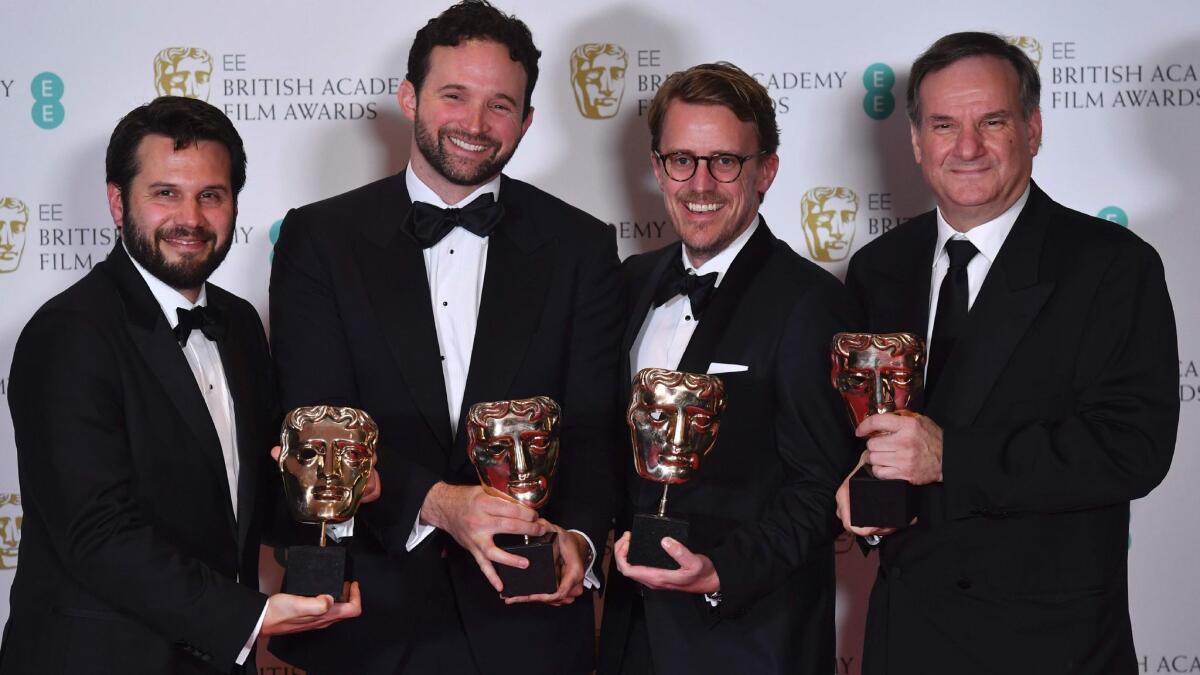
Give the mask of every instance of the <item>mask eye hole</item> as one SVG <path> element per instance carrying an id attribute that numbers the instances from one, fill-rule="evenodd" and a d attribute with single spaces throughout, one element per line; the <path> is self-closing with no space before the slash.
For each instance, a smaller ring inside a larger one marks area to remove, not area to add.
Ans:
<path id="1" fill-rule="evenodd" d="M 661 410 L 657 409 L 653 409 L 648 412 L 648 417 L 652 420 L 656 422 L 661 422 L 665 420 L 667 416 L 665 412 Z"/>
<path id="2" fill-rule="evenodd" d="M 296 457 L 299 462 L 306 465 L 312 464 L 320 454 L 318 450 L 311 445 L 305 444 L 298 449 L 295 454 Z"/>

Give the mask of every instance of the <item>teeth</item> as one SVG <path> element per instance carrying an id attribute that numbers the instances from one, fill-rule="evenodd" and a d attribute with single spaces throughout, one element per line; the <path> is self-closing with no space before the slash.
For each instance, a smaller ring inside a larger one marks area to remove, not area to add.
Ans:
<path id="1" fill-rule="evenodd" d="M 688 210 L 695 213 L 702 213 L 715 211 L 722 207 L 724 204 L 716 203 L 707 203 L 685 202 L 685 205 Z"/>
<path id="2" fill-rule="evenodd" d="M 449 139 L 452 143 L 459 147 L 472 152 L 481 152 L 487 147 L 483 145 L 477 145 L 468 143 L 450 135 Z"/>

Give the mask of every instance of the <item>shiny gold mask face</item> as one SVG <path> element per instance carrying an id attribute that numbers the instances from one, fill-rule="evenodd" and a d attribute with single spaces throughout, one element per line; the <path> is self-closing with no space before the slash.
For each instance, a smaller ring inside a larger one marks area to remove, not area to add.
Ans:
<path id="1" fill-rule="evenodd" d="M 834 336 L 831 351 L 832 367 L 831 376 L 833 386 L 841 393 L 855 427 L 870 415 L 909 410 L 919 406 L 923 385 L 924 345 L 921 339 L 910 333 L 877 334 L 861 333 L 839 333 Z"/>
<path id="2" fill-rule="evenodd" d="M 305 523 L 343 522 L 354 516 L 375 464 L 378 428 L 368 414 L 355 408 L 327 406 L 309 406 L 295 409 L 287 415 L 282 429 L 279 465 L 283 477 L 285 497 L 294 520 Z"/>
<path id="3" fill-rule="evenodd" d="M 556 402 L 547 397 L 540 396 L 527 399 L 474 404 L 469 410 L 467 424 L 469 458 L 475 467 L 482 485 L 489 492 L 537 510 L 548 501 L 558 460 L 560 411 Z"/>
<path id="4" fill-rule="evenodd" d="M 715 444 L 726 402 L 723 383 L 715 376 L 679 372 L 655 368 L 642 369 L 634 378 L 627 420 L 631 433 L 635 466 L 639 475 L 653 481 L 668 484 L 680 484 L 689 481 L 700 467 L 701 458 L 709 452 Z"/>

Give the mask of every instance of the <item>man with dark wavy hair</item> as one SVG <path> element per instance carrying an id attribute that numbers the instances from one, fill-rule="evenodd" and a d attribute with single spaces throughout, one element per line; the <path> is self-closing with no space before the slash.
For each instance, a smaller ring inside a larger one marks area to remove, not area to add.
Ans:
<path id="1" fill-rule="evenodd" d="M 613 229 L 546 193 L 501 173 L 534 118 L 531 102 L 540 56 L 527 25 L 478 0 L 467 0 L 449 8 L 418 31 L 398 98 L 403 114 L 414 124 L 409 167 L 399 174 L 288 213 L 281 230 L 271 280 L 272 340 L 285 407 L 322 403 L 354 406 L 368 411 L 380 425 L 381 499 L 360 509 L 348 545 L 356 576 L 371 592 L 359 622 L 271 649 L 316 675 L 410 672 L 483 673 L 583 673 L 593 669 L 594 620 L 589 589 L 600 583 L 591 564 L 611 522 L 621 289 Z M 548 396 L 563 403 L 562 455 L 551 499 L 540 513 L 484 492 L 468 459 L 464 414 L 477 402 Z M 528 562 L 495 546 L 495 533 L 538 535 L 554 529 L 561 568 L 559 588 L 551 594 L 502 599 L 497 564 L 522 567 Z"/>
<path id="2" fill-rule="evenodd" d="M 834 670 L 834 491 L 854 459 L 841 401 L 828 381 L 829 341 L 833 333 L 856 328 L 856 306 L 837 279 L 803 258 L 772 234 L 758 210 L 777 173 L 779 136 L 770 97 L 759 82 L 729 63 L 699 65 L 669 77 L 650 104 L 651 162 L 680 243 L 626 260 L 624 269 L 630 294 L 623 352 L 623 378 L 648 367 L 717 375 L 724 383 L 728 401 L 716 443 L 691 481 L 671 487 L 671 513 L 690 522 L 688 544 L 664 538 L 660 544 L 680 567 L 671 571 L 627 563 L 632 516 L 654 511 L 662 487 L 637 475 L 628 447 L 624 453 L 626 494 L 618 519 L 614 558 L 621 575 L 613 575 L 605 600 L 600 671 L 605 674 L 686 673 L 826 673 Z"/>

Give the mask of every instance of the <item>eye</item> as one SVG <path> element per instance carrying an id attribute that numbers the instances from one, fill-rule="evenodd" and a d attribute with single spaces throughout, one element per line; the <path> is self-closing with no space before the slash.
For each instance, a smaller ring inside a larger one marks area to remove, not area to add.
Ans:
<path id="1" fill-rule="evenodd" d="M 309 445 L 304 445 L 295 454 L 296 458 L 301 464 L 308 465 L 315 461 L 319 453 L 316 449 Z"/>
<path id="2" fill-rule="evenodd" d="M 648 417 L 652 420 L 656 422 L 660 422 L 665 420 L 667 416 L 662 410 L 655 409 L 648 411 Z"/>
<path id="3" fill-rule="evenodd" d="M 860 373 L 843 373 L 842 378 L 845 387 L 850 390 L 860 390 L 865 389 L 871 379 L 866 374 Z"/>
<path id="4" fill-rule="evenodd" d="M 718 154 L 711 157 L 710 162 L 720 169 L 726 170 L 735 168 L 738 165 L 739 161 L 736 156 L 729 154 Z"/>
<path id="5" fill-rule="evenodd" d="M 667 156 L 667 160 L 670 165 L 683 169 L 691 168 L 696 162 L 696 158 L 690 155 L 683 153 L 673 153 Z"/>
<path id="6" fill-rule="evenodd" d="M 697 430 L 703 431 L 709 429 L 712 425 L 712 418 L 706 415 L 696 415 L 692 417 L 692 426 Z"/>
<path id="7" fill-rule="evenodd" d="M 484 450 L 490 457 L 498 459 L 504 456 L 508 449 L 508 445 L 501 443 L 497 443 L 495 444 L 487 445 Z"/>

